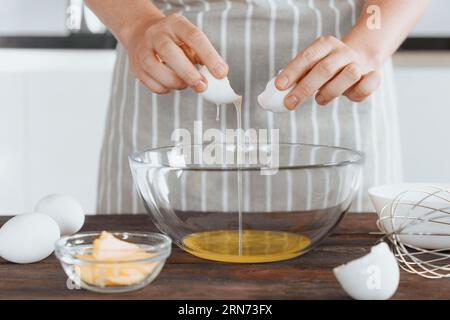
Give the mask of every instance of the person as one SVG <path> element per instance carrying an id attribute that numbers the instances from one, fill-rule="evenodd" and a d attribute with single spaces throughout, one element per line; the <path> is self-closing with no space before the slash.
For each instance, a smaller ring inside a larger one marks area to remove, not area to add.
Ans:
<path id="1" fill-rule="evenodd" d="M 401 162 L 391 56 L 407 35 L 426 8 L 429 0 L 225 0 L 133 0 L 86 0 L 86 4 L 95 12 L 119 41 L 103 147 L 101 153 L 97 212 L 102 213 L 136 213 L 144 211 L 133 184 L 126 157 L 134 151 L 170 144 L 171 131 L 181 127 L 192 130 L 194 120 L 203 120 L 203 128 L 236 128 L 234 108 L 221 108 L 220 122 L 216 122 L 216 109 L 197 94 L 206 89 L 208 84 L 196 68 L 196 64 L 204 64 L 216 79 L 228 76 L 235 91 L 243 95 L 243 128 L 279 128 L 280 141 L 340 146 L 363 151 L 366 157 L 361 184 L 351 210 L 356 211 L 373 211 L 366 192 L 370 186 L 401 181 Z M 258 108 L 257 95 L 263 91 L 268 81 L 276 76 L 276 86 L 281 90 L 296 85 L 283 103 L 292 111 L 277 115 Z M 271 210 L 271 203 L 266 203 L 266 212 Z M 263 188 L 261 192 L 271 192 L 272 188 Z M 222 192 L 219 187 L 213 192 Z"/>

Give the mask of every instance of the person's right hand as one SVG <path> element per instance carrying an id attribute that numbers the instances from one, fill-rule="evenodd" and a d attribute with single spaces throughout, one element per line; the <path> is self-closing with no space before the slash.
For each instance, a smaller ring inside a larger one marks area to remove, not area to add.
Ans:
<path id="1" fill-rule="evenodd" d="M 211 44 L 206 35 L 184 17 L 178 14 L 172 14 L 167 16 L 160 16 L 137 24 L 122 42 L 127 51 L 131 69 L 135 76 L 154 93 L 162 94 L 167 93 L 174 89 L 192 88 L 195 92 L 203 92 L 207 86 L 206 81 L 193 64 L 200 63 L 205 65 L 216 78 L 222 78 L 228 75 L 228 66 Z"/>

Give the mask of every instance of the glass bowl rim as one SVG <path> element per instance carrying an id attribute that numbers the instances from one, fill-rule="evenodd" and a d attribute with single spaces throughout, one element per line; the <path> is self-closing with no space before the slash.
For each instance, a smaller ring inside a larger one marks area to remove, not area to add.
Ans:
<path id="1" fill-rule="evenodd" d="M 170 255 L 172 243 L 171 238 L 164 234 L 156 232 L 144 232 L 122 231 L 112 231 L 111 234 L 127 234 L 133 236 L 141 236 L 145 237 L 156 236 L 161 240 L 161 243 L 156 245 L 149 245 L 144 249 L 145 251 L 152 250 L 152 256 L 147 258 L 122 261 L 108 260 L 94 260 L 84 259 L 76 256 L 79 251 L 79 247 L 77 246 L 70 247 L 65 245 L 69 239 L 81 239 L 85 237 L 100 235 L 102 231 L 89 231 L 85 232 L 81 232 L 71 235 L 64 236 L 55 242 L 55 255 L 59 260 L 70 259 L 72 264 L 82 263 L 83 264 L 119 264 L 140 263 L 157 262 L 165 259 Z"/>
<path id="2" fill-rule="evenodd" d="M 169 150 L 175 148 L 184 147 L 181 145 L 166 145 L 134 152 L 128 156 L 129 162 L 134 166 L 141 166 L 159 168 L 166 168 L 175 170 L 192 171 L 250 171 L 273 170 L 271 167 L 257 166 L 246 167 L 244 166 L 222 167 L 190 167 L 174 166 L 166 164 L 154 165 L 153 167 L 150 163 L 137 160 L 138 157 L 146 153 L 155 152 L 159 153 L 165 150 Z M 363 164 L 365 160 L 365 156 L 364 152 L 349 148 L 319 144 L 297 143 L 287 143 L 281 142 L 277 145 L 318 147 L 323 148 L 345 151 L 353 154 L 357 159 L 345 160 L 338 162 L 331 162 L 317 164 L 303 165 L 281 165 L 276 168 L 278 170 L 286 170 L 315 169 L 322 168 L 339 167 L 351 165 L 359 165 Z M 195 144 L 183 145 L 185 146 L 204 146 L 212 143 L 202 143 L 200 144 Z M 228 143 L 216 143 L 226 145 Z M 236 145 L 235 143 L 227 145 Z M 251 144 L 255 146 L 259 144 Z"/>

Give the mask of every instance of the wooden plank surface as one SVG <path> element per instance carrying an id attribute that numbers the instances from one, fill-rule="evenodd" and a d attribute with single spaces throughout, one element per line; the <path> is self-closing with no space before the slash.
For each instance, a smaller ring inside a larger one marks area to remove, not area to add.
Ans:
<path id="1" fill-rule="evenodd" d="M 0 259 L 0 299 L 178 299 L 347 299 L 346 294 L 341 289 L 332 272 L 333 267 L 361 256 L 368 252 L 369 248 L 376 243 L 378 236 L 370 233 L 376 230 L 375 221 L 376 217 L 374 213 L 362 214 L 349 213 L 343 220 L 333 234 L 317 248 L 298 258 L 288 261 L 263 264 L 232 264 L 211 262 L 197 258 L 175 247 L 162 272 L 152 284 L 136 292 L 120 294 L 100 294 L 78 289 L 68 289 L 67 278 L 54 255 L 40 262 L 26 265 L 13 264 Z M 402 271 L 399 289 L 394 299 L 450 299 L 450 279 L 428 280 Z M 83 231 L 106 230 L 140 230 L 155 231 L 148 215 L 98 215 L 87 217 Z M 9 217 L 0 217 L 0 224 L 4 223 Z"/>

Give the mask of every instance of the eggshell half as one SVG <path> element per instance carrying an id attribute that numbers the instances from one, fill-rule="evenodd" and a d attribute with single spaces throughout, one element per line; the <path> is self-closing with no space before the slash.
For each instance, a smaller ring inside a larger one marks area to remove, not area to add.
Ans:
<path id="1" fill-rule="evenodd" d="M 34 211 L 47 215 L 54 219 L 58 224 L 62 235 L 70 235 L 79 231 L 83 226 L 85 219 L 85 215 L 83 209 L 77 200 L 72 197 L 67 195 L 51 194 L 41 199 L 36 205 Z"/>
<path id="2" fill-rule="evenodd" d="M 16 263 L 31 263 L 39 261 L 46 258 L 53 252 L 55 243 L 60 238 L 60 231 L 57 223 L 49 216 L 39 213 L 30 213 L 18 215 L 12 218 L 5 223 L 0 230 L 0 256 L 6 260 Z"/>
<path id="3" fill-rule="evenodd" d="M 205 78 L 208 81 L 206 90 L 200 93 L 202 97 L 208 101 L 218 105 L 225 104 L 231 104 L 239 100 L 241 97 L 234 92 L 227 77 L 220 79 L 215 78 L 204 65 L 198 70 Z"/>
<path id="4" fill-rule="evenodd" d="M 373 247 L 372 246 L 370 253 L 360 258 L 343 265 L 334 268 L 333 271 L 338 281 L 346 293 L 356 300 L 384 300 L 388 299 L 394 295 L 398 287 L 400 276 L 400 272 L 398 264 L 393 254 L 386 243 L 383 242 Z"/>
<path id="5" fill-rule="evenodd" d="M 259 95 L 257 99 L 260 106 L 264 109 L 276 113 L 281 113 L 290 111 L 285 107 L 284 102 L 285 97 L 289 94 L 292 89 L 293 89 L 294 85 L 287 89 L 282 91 L 277 89 L 275 85 L 275 77 L 268 82 L 264 91 Z"/>

